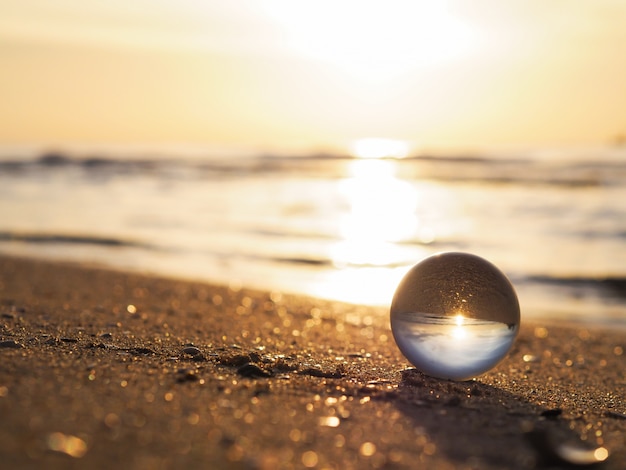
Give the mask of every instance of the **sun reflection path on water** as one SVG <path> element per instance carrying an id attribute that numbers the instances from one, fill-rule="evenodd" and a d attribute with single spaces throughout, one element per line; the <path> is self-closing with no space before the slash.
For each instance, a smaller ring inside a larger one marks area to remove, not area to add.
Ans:
<path id="1" fill-rule="evenodd" d="M 451 334 L 455 339 L 460 340 L 466 337 L 467 333 L 464 327 L 465 321 L 465 317 L 460 313 L 454 316 L 454 320 L 455 326 L 451 333 Z"/>
<path id="2" fill-rule="evenodd" d="M 383 160 L 357 160 L 350 163 L 350 176 L 339 183 L 339 192 L 346 202 L 348 209 L 339 222 L 339 233 L 341 240 L 334 248 L 331 256 L 336 265 L 372 265 L 376 266 L 387 265 L 398 256 L 395 243 L 412 238 L 418 229 L 419 221 L 416 213 L 419 197 L 416 190 L 408 182 L 398 179 L 394 174 L 394 162 Z"/>
<path id="3" fill-rule="evenodd" d="M 423 196 L 415 185 L 396 176 L 398 161 L 383 159 L 357 159 L 348 163 L 347 177 L 339 181 L 338 191 L 346 205 L 346 210 L 338 222 L 339 239 L 331 248 L 330 257 L 337 269 L 327 273 L 323 282 L 314 288 L 313 294 L 351 302 L 383 305 L 388 303 L 398 283 L 406 271 L 406 267 L 415 262 L 415 258 L 426 256 L 430 250 L 416 246 L 412 252 L 415 256 L 407 260 L 407 247 L 402 245 L 418 239 L 426 243 L 432 240 L 432 235 L 419 218 L 419 206 L 424 203 Z"/>

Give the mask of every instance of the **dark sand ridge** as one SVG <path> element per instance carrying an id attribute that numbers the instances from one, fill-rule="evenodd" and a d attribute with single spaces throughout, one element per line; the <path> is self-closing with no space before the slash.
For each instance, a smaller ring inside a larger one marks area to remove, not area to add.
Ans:
<path id="1" fill-rule="evenodd" d="M 549 464 L 547 454 L 531 444 L 528 432 L 543 443 L 546 436 L 559 442 L 582 438 L 590 447 L 604 446 L 611 452 L 602 469 L 626 469 L 626 334 L 622 331 L 607 331 L 558 325 L 524 324 L 510 355 L 492 371 L 470 382 L 454 382 L 429 378 L 411 369 L 393 342 L 386 311 L 313 299 L 141 276 L 67 264 L 5 258 L 0 261 L 0 468 L 421 468 L 531 468 Z"/>

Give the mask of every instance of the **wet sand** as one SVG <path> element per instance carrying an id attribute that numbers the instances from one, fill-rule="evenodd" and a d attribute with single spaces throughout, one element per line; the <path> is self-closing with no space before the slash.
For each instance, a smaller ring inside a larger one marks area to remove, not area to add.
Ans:
<path id="1" fill-rule="evenodd" d="M 521 333 L 509 356 L 492 371 L 469 382 L 455 382 L 430 378 L 411 369 L 394 344 L 385 310 L 300 297 L 157 278 L 76 265 L 0 257 L 0 468 L 119 468 L 132 469 L 189 468 L 263 469 L 286 468 L 561 468 L 546 441 L 607 448 L 610 454 L 602 469 L 626 469 L 626 333 L 560 325 L 522 323 Z"/>

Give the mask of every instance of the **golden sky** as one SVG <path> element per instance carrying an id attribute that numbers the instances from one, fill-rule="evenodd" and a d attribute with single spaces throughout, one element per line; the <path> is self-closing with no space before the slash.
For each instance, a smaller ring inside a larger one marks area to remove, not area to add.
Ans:
<path id="1" fill-rule="evenodd" d="M 236 145 L 271 148 L 343 148 L 356 139 L 378 137 L 408 141 L 417 148 L 482 147 L 517 145 L 573 145 L 603 143 L 626 130 L 626 4 L 623 0 L 512 0 L 423 1 L 312 0 L 106 0 L 0 0 L 0 143 L 182 143 Z"/>

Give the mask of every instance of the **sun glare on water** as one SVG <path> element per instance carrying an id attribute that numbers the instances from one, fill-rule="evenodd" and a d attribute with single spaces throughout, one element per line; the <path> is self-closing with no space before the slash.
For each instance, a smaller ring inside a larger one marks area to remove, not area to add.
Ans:
<path id="1" fill-rule="evenodd" d="M 467 333 L 464 327 L 465 321 L 465 317 L 461 314 L 457 314 L 454 318 L 455 327 L 452 331 L 452 335 L 454 338 L 459 340 L 465 338 Z"/>
<path id="2" fill-rule="evenodd" d="M 401 241 L 414 239 L 421 228 L 418 207 L 424 195 L 411 183 L 396 176 L 398 160 L 374 158 L 389 154 L 389 148 L 383 145 L 384 152 L 375 151 L 380 145 L 360 142 L 353 154 L 358 157 L 347 162 L 345 178 L 336 182 L 337 195 L 344 208 L 336 222 L 338 228 L 337 239 L 330 248 L 328 255 L 338 269 L 332 271 L 311 291 L 314 295 L 356 303 L 384 305 L 388 302 L 405 271 L 404 262 L 407 256 Z M 416 257 L 426 256 L 426 251 L 416 247 Z"/>
<path id="3" fill-rule="evenodd" d="M 351 146 L 351 154 L 359 158 L 371 159 L 384 158 L 403 158 L 407 156 L 409 152 L 409 145 L 406 141 L 380 138 L 367 138 L 354 141 Z"/>

